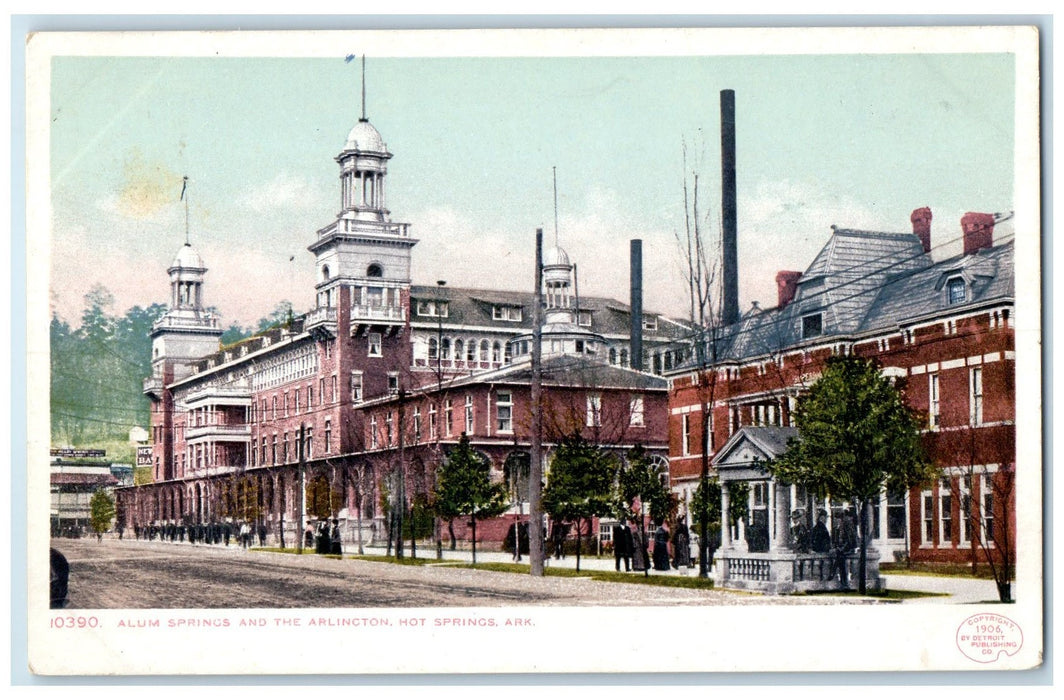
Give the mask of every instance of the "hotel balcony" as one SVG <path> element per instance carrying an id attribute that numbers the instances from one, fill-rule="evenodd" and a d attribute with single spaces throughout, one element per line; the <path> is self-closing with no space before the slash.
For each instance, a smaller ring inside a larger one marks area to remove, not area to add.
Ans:
<path id="1" fill-rule="evenodd" d="M 338 315 L 336 307 L 318 307 L 307 314 L 304 321 L 304 329 L 308 332 L 314 334 L 319 334 L 327 338 L 332 338 L 336 337 L 338 324 Z"/>
<path id="2" fill-rule="evenodd" d="M 211 386 L 201 390 L 190 393 L 184 402 L 189 410 L 210 406 L 215 407 L 227 406 L 232 407 L 247 407 L 251 405 L 251 390 L 248 382 L 244 380 L 225 386 Z"/>
<path id="3" fill-rule="evenodd" d="M 157 398 L 161 397 L 164 386 L 162 378 L 153 376 L 143 379 L 143 393 Z"/>
<path id="4" fill-rule="evenodd" d="M 402 305 L 353 304 L 351 313 L 350 332 L 352 336 L 358 335 L 360 329 L 364 330 L 372 326 L 404 326 L 407 318 L 407 309 Z"/>
<path id="5" fill-rule="evenodd" d="M 186 428 L 186 441 L 190 444 L 205 442 L 234 442 L 251 444 L 251 428 L 247 425 L 232 425 L 218 424 L 216 425 L 209 425 L 191 426 Z"/>

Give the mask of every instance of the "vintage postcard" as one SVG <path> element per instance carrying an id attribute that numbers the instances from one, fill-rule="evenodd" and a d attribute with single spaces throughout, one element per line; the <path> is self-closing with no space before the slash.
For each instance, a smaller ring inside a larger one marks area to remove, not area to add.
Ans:
<path id="1" fill-rule="evenodd" d="M 994 671 L 1038 668 L 1043 652 L 1039 87 L 1036 27 L 37 33 L 27 40 L 28 536 L 29 662 L 36 675 L 904 671 Z"/>

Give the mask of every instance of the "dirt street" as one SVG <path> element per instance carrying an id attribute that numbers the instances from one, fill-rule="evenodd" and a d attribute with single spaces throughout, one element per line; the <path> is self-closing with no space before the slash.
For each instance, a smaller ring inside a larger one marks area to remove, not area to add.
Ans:
<path id="1" fill-rule="evenodd" d="M 312 555 L 297 556 L 229 547 L 112 539 L 101 542 L 91 539 L 55 540 L 52 545 L 66 556 L 70 565 L 68 608 L 328 608 L 539 605 L 554 606 L 608 605 L 615 606 L 684 605 L 845 604 L 845 598 L 774 597 L 595 581 L 578 578 L 544 578 L 440 566 L 407 566 L 350 559 L 338 560 Z"/>

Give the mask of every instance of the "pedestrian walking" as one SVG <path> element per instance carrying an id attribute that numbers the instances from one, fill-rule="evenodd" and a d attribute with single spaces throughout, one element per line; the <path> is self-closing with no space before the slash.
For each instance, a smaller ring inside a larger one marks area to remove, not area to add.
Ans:
<path id="1" fill-rule="evenodd" d="M 649 568 L 647 547 L 642 532 L 637 528 L 631 528 L 632 542 L 632 570 L 641 572 L 645 571 Z"/>
<path id="2" fill-rule="evenodd" d="M 243 522 L 240 527 L 239 535 L 242 547 L 247 550 L 251 543 L 251 532 L 249 524 L 247 522 Z"/>
<path id="3" fill-rule="evenodd" d="M 849 590 L 848 569 L 848 557 L 856 550 L 856 528 L 852 509 L 847 508 L 843 514 L 841 523 L 835 531 L 835 554 L 829 579 L 834 578 L 835 573 L 839 574 L 840 590 Z"/>
<path id="4" fill-rule="evenodd" d="M 676 530 L 672 537 L 673 553 L 673 565 L 677 568 L 689 568 L 691 565 L 690 548 L 690 535 L 688 527 L 685 522 L 685 518 L 681 517 L 676 524 Z"/>
<path id="5" fill-rule="evenodd" d="M 264 522 L 260 522 L 258 526 L 258 533 L 259 543 L 260 547 L 265 547 L 266 541 L 267 530 L 266 526 Z"/>
<path id="6" fill-rule="evenodd" d="M 626 518 L 622 518 L 619 523 L 614 526 L 612 531 L 615 560 L 615 570 L 620 571 L 621 560 L 623 560 L 626 572 L 631 571 L 631 561 L 634 545 L 632 530 L 628 523 Z"/>
<path id="7" fill-rule="evenodd" d="M 662 518 L 656 521 L 657 528 L 654 533 L 653 540 L 653 566 L 656 571 L 669 571 L 671 568 L 669 546 L 669 532 Z"/>
<path id="8" fill-rule="evenodd" d="M 333 519 L 332 523 L 332 527 L 329 534 L 330 549 L 330 553 L 336 555 L 342 555 L 342 545 L 341 532 L 338 523 L 338 519 Z"/>

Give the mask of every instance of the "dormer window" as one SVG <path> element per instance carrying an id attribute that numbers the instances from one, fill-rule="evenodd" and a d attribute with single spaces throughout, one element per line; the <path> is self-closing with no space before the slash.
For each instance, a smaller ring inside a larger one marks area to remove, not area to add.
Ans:
<path id="1" fill-rule="evenodd" d="M 585 327 L 591 327 L 592 323 L 592 313 L 589 311 L 578 311 L 578 325 Z"/>
<path id="2" fill-rule="evenodd" d="M 653 331 L 657 330 L 658 326 L 657 317 L 650 316 L 646 316 L 643 320 L 643 330 Z"/>
<path id="3" fill-rule="evenodd" d="M 518 306 L 498 305 L 493 306 L 493 320 L 514 321 L 521 322 L 523 317 L 522 307 Z"/>
<path id="4" fill-rule="evenodd" d="M 965 280 L 960 277 L 949 278 L 946 287 L 948 304 L 952 305 L 964 303 L 967 299 L 967 294 Z"/>
<path id="5" fill-rule="evenodd" d="M 428 317 L 441 317 L 446 318 L 448 315 L 448 303 L 444 301 L 426 300 L 418 300 L 417 305 L 417 315 Z"/>
<path id="6" fill-rule="evenodd" d="M 802 317 L 802 338 L 809 338 L 819 336 L 823 334 L 822 313 L 816 313 L 807 315 Z"/>

